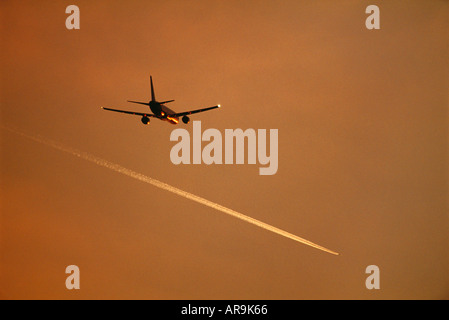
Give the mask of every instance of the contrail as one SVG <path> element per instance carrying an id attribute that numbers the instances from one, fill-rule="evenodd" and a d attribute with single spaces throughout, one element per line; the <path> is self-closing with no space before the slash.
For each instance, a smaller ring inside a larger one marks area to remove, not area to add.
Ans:
<path id="1" fill-rule="evenodd" d="M 85 152 L 80 151 L 70 147 L 64 146 L 56 142 L 38 136 L 34 136 L 26 134 L 17 130 L 2 126 L 5 129 L 14 133 L 48 146 L 52 147 L 56 149 L 73 155 L 101 166 L 112 170 L 130 177 L 152 185 L 159 188 L 173 193 L 217 210 L 257 226 L 285 237 L 315 248 L 338 256 L 340 254 L 290 233 L 248 216 L 198 196 L 175 187 L 129 169 Z"/>

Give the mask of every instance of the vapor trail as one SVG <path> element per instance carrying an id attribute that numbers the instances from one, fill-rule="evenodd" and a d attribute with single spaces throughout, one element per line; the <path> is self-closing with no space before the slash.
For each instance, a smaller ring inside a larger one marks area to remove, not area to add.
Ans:
<path id="1" fill-rule="evenodd" d="M 85 152 L 80 151 L 70 147 L 64 146 L 56 142 L 37 136 L 32 136 L 10 128 L 2 126 L 4 128 L 12 132 L 45 145 L 52 147 L 56 149 L 73 155 L 101 166 L 157 187 L 212 208 L 267 230 L 278 234 L 304 244 L 315 248 L 338 256 L 340 254 L 290 233 L 265 223 L 213 202 L 188 192 L 182 190 L 157 180 L 103 159 Z"/>

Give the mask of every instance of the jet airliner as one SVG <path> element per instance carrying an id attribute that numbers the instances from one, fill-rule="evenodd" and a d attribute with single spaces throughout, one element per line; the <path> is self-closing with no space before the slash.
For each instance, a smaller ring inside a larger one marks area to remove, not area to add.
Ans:
<path id="1" fill-rule="evenodd" d="M 181 117 L 183 123 L 188 124 L 190 120 L 189 115 L 215 109 L 220 107 L 221 105 L 189 111 L 177 113 L 164 105 L 168 103 L 175 101 L 173 100 L 169 100 L 160 102 L 156 100 L 154 91 L 153 82 L 150 74 L 151 94 L 151 99 L 148 103 L 144 102 L 132 101 L 128 100 L 128 102 L 149 106 L 151 112 L 144 113 L 140 112 L 121 110 L 103 107 L 101 107 L 105 110 L 124 113 L 129 114 L 141 116 L 141 122 L 146 125 L 150 122 L 150 117 L 157 118 L 164 121 L 167 121 L 172 124 L 179 124 L 179 118 Z"/>

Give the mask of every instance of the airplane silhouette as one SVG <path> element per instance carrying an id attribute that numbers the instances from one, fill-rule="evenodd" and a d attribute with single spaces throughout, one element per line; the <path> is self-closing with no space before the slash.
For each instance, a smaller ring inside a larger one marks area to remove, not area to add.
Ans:
<path id="1" fill-rule="evenodd" d="M 167 103 L 173 102 L 175 100 L 169 100 L 160 102 L 156 100 L 154 92 L 152 77 L 150 74 L 151 92 L 151 99 L 148 103 L 144 102 L 132 101 L 128 100 L 128 102 L 145 105 L 149 107 L 152 113 L 145 113 L 130 111 L 114 109 L 110 108 L 102 107 L 102 109 L 110 111 L 118 112 L 135 115 L 142 116 L 141 120 L 143 124 L 147 125 L 150 121 L 150 117 L 157 118 L 164 121 L 167 121 L 172 124 L 179 124 L 179 118 L 181 117 L 183 123 L 188 124 L 190 121 L 189 115 L 215 109 L 220 107 L 221 105 L 189 111 L 177 113 L 164 105 Z"/>

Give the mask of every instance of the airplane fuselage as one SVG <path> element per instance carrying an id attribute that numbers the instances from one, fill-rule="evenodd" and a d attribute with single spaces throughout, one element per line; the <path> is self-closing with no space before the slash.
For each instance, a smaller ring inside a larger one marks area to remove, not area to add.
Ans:
<path id="1" fill-rule="evenodd" d="M 159 119 L 167 121 L 172 124 L 178 124 L 179 122 L 179 117 L 172 117 L 171 115 L 175 114 L 175 112 L 169 108 L 162 104 L 156 101 L 149 101 L 149 106 L 151 110 L 155 115 L 159 117 Z"/>

